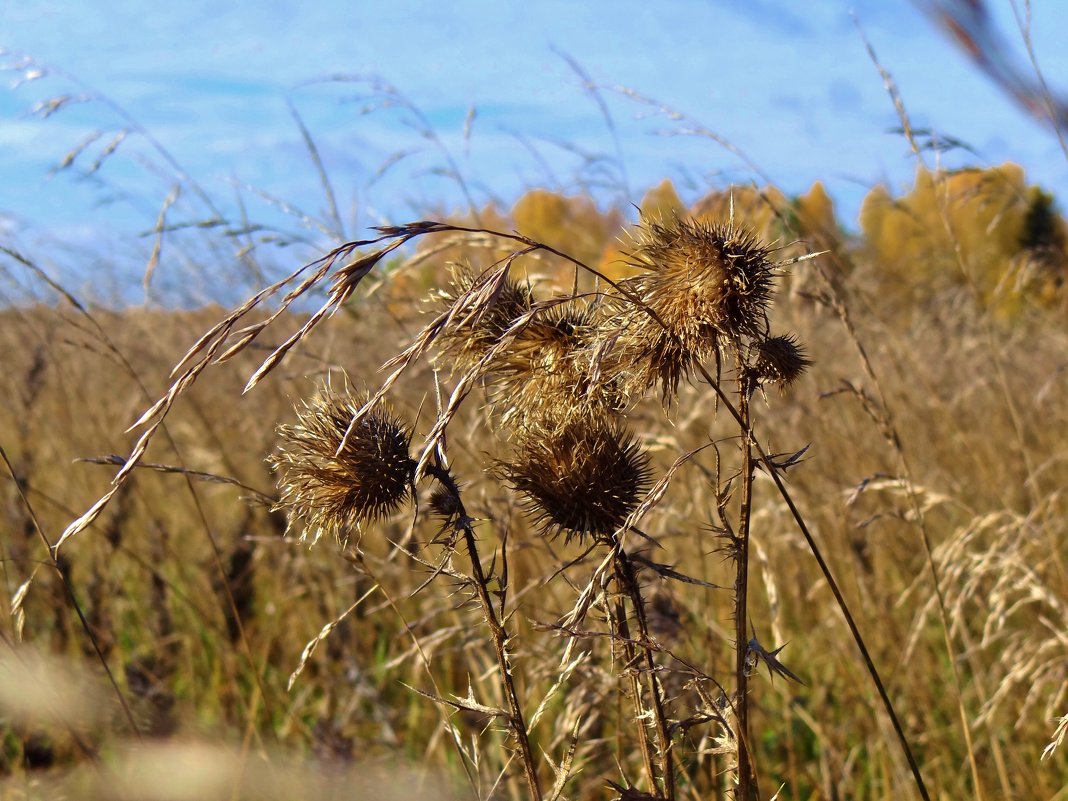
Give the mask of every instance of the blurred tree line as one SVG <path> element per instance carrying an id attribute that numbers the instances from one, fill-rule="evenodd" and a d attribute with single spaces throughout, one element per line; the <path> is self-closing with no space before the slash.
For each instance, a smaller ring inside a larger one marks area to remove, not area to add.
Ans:
<path id="1" fill-rule="evenodd" d="M 984 309 L 1009 318 L 1032 306 L 1049 307 L 1066 304 L 1068 264 L 1068 233 L 1052 194 L 1028 184 L 1022 168 L 1008 162 L 998 167 L 935 172 L 919 169 L 913 187 L 896 197 L 882 184 L 871 190 L 862 203 L 857 232 L 842 227 L 825 187 L 818 181 L 804 194 L 791 197 L 773 187 L 740 186 L 714 191 L 687 206 L 669 179 L 646 191 L 638 209 L 644 217 L 688 216 L 711 222 L 726 221 L 732 213 L 767 241 L 777 244 L 782 259 L 814 251 L 828 251 L 823 267 L 835 278 L 845 281 L 859 265 L 875 280 L 882 301 L 910 306 L 942 303 L 952 294 L 968 293 Z M 634 274 L 628 254 L 632 244 L 626 214 L 618 208 L 602 209 L 588 196 L 567 196 L 541 188 L 527 191 L 509 211 L 490 205 L 475 214 L 449 215 L 451 221 L 496 230 L 515 231 L 564 251 L 614 279 Z M 433 242 L 425 243 L 414 264 L 435 269 L 415 269 L 397 277 L 401 291 L 420 291 L 440 284 L 443 264 L 464 264 L 480 271 L 512 252 L 512 245 L 488 238 Z M 518 261 L 515 270 L 546 286 L 564 288 L 574 281 L 574 267 L 558 257 L 541 253 Z M 790 284 L 793 295 L 813 287 L 811 262 L 796 266 Z"/>

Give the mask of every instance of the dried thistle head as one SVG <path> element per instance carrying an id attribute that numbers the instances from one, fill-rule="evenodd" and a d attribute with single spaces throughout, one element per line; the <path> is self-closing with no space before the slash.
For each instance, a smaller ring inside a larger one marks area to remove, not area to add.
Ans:
<path id="1" fill-rule="evenodd" d="M 297 407 L 298 423 L 278 427 L 281 442 L 271 461 L 277 473 L 281 496 L 277 508 L 285 510 L 290 521 L 301 520 L 317 541 L 324 531 L 343 543 L 362 522 L 373 522 L 392 514 L 411 494 L 414 463 L 409 454 L 411 432 L 382 405 L 375 407 L 355 424 L 350 425 L 366 399 L 324 387 L 315 397 Z"/>
<path id="2" fill-rule="evenodd" d="M 524 496 L 526 509 L 545 535 L 583 538 L 588 536 L 607 542 L 640 502 L 649 484 L 648 456 L 634 437 L 617 421 L 585 421 L 572 424 L 553 437 L 532 437 L 521 442 L 513 461 L 501 465 L 501 472 L 513 487 Z"/>
<path id="3" fill-rule="evenodd" d="M 454 490 L 450 487 L 438 486 L 432 492 L 429 499 L 430 512 L 441 520 L 444 528 L 450 527 L 461 517 L 463 509 Z"/>
<path id="4" fill-rule="evenodd" d="M 442 350 L 460 372 L 475 368 L 485 354 L 516 321 L 531 310 L 534 304 L 534 298 L 530 286 L 506 276 L 492 301 L 480 309 L 458 309 L 466 314 L 459 315 L 463 321 L 446 329 L 442 334 L 440 341 Z M 471 291 L 476 287 L 479 278 L 468 268 L 458 267 L 454 273 L 451 286 L 440 295 L 447 309 L 455 309 L 457 305 L 468 303 Z"/>
<path id="5" fill-rule="evenodd" d="M 793 334 L 788 334 L 760 340 L 754 345 L 750 374 L 758 384 L 775 383 L 783 391 L 801 376 L 812 363 L 806 356 L 805 352 Z"/>
<path id="6" fill-rule="evenodd" d="M 575 421 L 620 411 L 622 402 L 614 378 L 600 371 L 595 345 L 599 336 L 599 318 L 593 309 L 568 303 L 553 306 L 534 316 L 490 365 L 493 405 L 500 414 L 502 423 L 524 436 L 539 434 L 551 436 Z"/>
<path id="7" fill-rule="evenodd" d="M 732 222 L 715 224 L 676 217 L 665 222 L 642 220 L 631 262 L 646 272 L 621 284 L 627 299 L 621 299 L 621 312 L 627 316 L 620 352 L 622 363 L 630 366 L 643 391 L 659 382 L 666 398 L 676 393 L 679 381 L 686 377 L 697 363 L 705 361 L 723 347 L 738 348 L 747 338 L 764 338 L 768 327 L 767 314 L 773 287 L 773 265 L 769 260 L 769 251 L 752 234 Z M 633 303 L 635 299 L 656 314 L 659 322 Z"/>

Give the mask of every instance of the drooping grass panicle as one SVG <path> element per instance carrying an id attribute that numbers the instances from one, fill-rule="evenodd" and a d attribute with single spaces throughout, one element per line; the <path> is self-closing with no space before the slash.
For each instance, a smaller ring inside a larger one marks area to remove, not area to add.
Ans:
<path id="1" fill-rule="evenodd" d="M 409 454 L 411 431 L 382 403 L 361 417 L 355 426 L 350 425 L 367 399 L 324 386 L 316 396 L 297 407 L 297 423 L 279 426 L 280 445 L 270 461 L 278 474 L 281 497 L 277 508 L 286 511 L 291 528 L 298 520 L 303 523 L 305 535 L 310 531 L 315 542 L 326 532 L 342 543 L 364 523 L 375 522 L 395 512 L 412 494 L 414 463 Z"/>
<path id="2" fill-rule="evenodd" d="M 442 351 L 451 362 L 454 371 L 467 371 L 479 363 L 484 355 L 512 325 L 517 320 L 530 311 L 534 304 L 533 292 L 530 286 L 509 276 L 499 283 L 491 303 L 476 308 L 472 306 L 472 294 L 481 284 L 480 278 L 469 269 L 460 265 L 455 271 L 451 285 L 438 295 L 445 306 L 447 318 L 457 321 L 442 331 L 440 344 Z"/>

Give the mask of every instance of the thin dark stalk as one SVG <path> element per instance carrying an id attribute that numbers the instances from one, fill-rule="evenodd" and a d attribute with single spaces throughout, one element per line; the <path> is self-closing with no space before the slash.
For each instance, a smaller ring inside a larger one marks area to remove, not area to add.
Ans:
<path id="1" fill-rule="evenodd" d="M 664 706 L 662 689 L 658 678 L 650 644 L 649 633 L 644 601 L 633 564 L 624 550 L 620 547 L 616 553 L 617 577 L 621 578 L 635 612 L 635 618 L 639 629 L 641 654 L 644 671 L 649 678 L 653 717 L 659 745 L 660 767 L 664 796 L 669 801 L 673 801 L 675 797 L 675 769 L 666 713 Z"/>
<path id="2" fill-rule="evenodd" d="M 741 443 L 741 494 L 738 523 L 733 552 L 736 570 L 734 623 L 735 627 L 735 682 L 736 696 L 734 705 L 738 759 L 738 799 L 745 801 L 755 798 L 755 770 L 751 760 L 748 693 L 748 625 L 749 549 L 754 465 L 752 445 L 750 410 L 750 380 L 746 375 L 740 350 L 737 357 L 739 397 L 738 409 L 743 436 Z"/>
<path id="3" fill-rule="evenodd" d="M 768 472 L 806 542 L 826 581 L 844 618 L 893 727 L 908 764 L 918 791 L 924 801 L 931 800 L 905 732 L 884 684 L 851 611 L 831 570 L 779 473 L 753 433 L 751 428 L 742 418 L 740 413 L 723 390 L 702 365 L 697 365 L 698 371 L 716 394 L 723 406 L 739 424 L 750 442 L 750 446 L 762 463 L 768 466 Z"/>
<path id="4" fill-rule="evenodd" d="M 476 591 L 492 636 L 499 670 L 509 707 L 513 732 L 519 745 L 523 767 L 532 799 L 538 801 L 542 798 L 533 753 L 530 745 L 528 733 L 512 675 L 507 652 L 508 634 L 497 617 L 487 587 L 487 581 L 482 569 L 473 530 L 470 524 L 464 523 L 463 528 L 465 543 L 470 558 Z"/>
<path id="5" fill-rule="evenodd" d="M 629 627 L 625 605 L 620 597 L 613 603 L 614 609 L 610 616 L 614 639 L 619 642 L 623 652 L 623 668 L 629 688 L 643 761 L 644 768 L 647 776 L 650 790 L 655 792 L 657 785 L 657 774 L 655 768 L 645 720 L 645 713 L 642 702 L 643 694 L 637 664 L 638 658 Z M 615 563 L 615 577 L 618 589 L 622 593 L 625 579 L 621 572 L 621 567 L 617 559 Z"/>
<path id="6" fill-rule="evenodd" d="M 75 611 L 82 627 L 116 695 L 128 724 L 134 736 L 140 740 L 142 736 L 131 709 L 109 665 L 98 640 L 84 613 L 66 573 L 62 568 L 48 538 L 40 524 L 31 504 L 4 449 L 0 445 L 0 456 L 14 481 L 15 487 L 29 515 L 35 530 L 46 547 L 50 562 L 71 605 Z M 74 738 L 86 754 L 92 755 L 94 751 L 80 739 L 80 735 Z"/>
<path id="7" fill-rule="evenodd" d="M 519 700 L 508 656 L 508 642 L 510 638 L 496 611 L 488 589 L 488 579 L 483 571 L 471 519 L 466 513 L 457 484 L 447 469 L 435 464 L 427 464 L 426 472 L 448 490 L 456 507 L 456 526 L 462 534 L 471 565 L 473 585 L 486 623 L 490 631 L 503 690 L 508 706 L 510 728 L 518 744 L 525 777 L 533 801 L 541 801 L 542 795 L 528 730 Z"/>

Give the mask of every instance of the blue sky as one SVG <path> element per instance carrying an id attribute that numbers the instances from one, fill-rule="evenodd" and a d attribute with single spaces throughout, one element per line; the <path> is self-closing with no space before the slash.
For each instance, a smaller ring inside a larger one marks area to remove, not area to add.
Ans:
<path id="1" fill-rule="evenodd" d="M 0 64 L 0 219 L 0 237 L 64 263 L 87 259 L 144 262 L 153 240 L 136 235 L 150 229 L 176 180 L 175 169 L 137 133 L 131 133 L 97 171 L 84 175 L 97 156 L 132 119 L 151 135 L 212 200 L 212 211 L 187 184 L 167 213 L 171 221 L 247 217 L 306 234 L 313 248 L 330 239 L 309 220 L 323 218 L 327 202 L 291 109 L 296 109 L 320 150 L 348 236 L 359 236 L 368 225 L 425 215 L 428 209 L 463 207 L 463 194 L 447 170 L 446 150 L 477 200 L 513 200 L 524 187 L 543 185 L 572 192 L 612 174 L 601 198 L 639 202 L 644 188 L 672 176 L 691 200 L 712 187 L 756 180 L 739 159 L 711 141 L 677 133 L 688 126 L 610 88 L 625 86 L 688 116 L 739 147 L 787 192 L 800 192 L 821 178 L 836 199 L 844 224 L 853 226 L 863 193 L 880 181 L 901 189 L 916 167 L 902 138 L 887 133 L 898 121 L 851 16 L 852 11 L 900 88 L 915 124 L 965 141 L 979 153 L 966 161 L 996 164 L 1009 159 L 1024 165 L 1030 179 L 1068 198 L 1068 165 L 1053 136 L 989 83 L 908 0 L 693 0 L 491 3 L 484 0 L 302 3 L 265 0 L 260 2 L 151 4 L 134 0 L 0 0 Z M 1052 86 L 1068 91 L 1068 14 L 1062 0 L 1032 0 L 1036 52 Z M 428 140 L 408 109 L 387 103 L 368 81 L 326 81 L 334 75 L 378 77 L 395 87 L 439 137 Z M 566 54 L 596 83 L 612 118 L 627 181 L 618 180 L 617 140 Z M 989 0 L 1007 42 L 1024 59 L 1009 0 Z M 31 112 L 36 103 L 66 95 L 108 98 L 70 104 L 45 120 Z M 96 135 L 69 170 L 54 171 L 67 152 Z M 37 80 L 22 80 L 39 68 L 47 74 Z M 380 174 L 397 153 L 406 155 Z"/>

